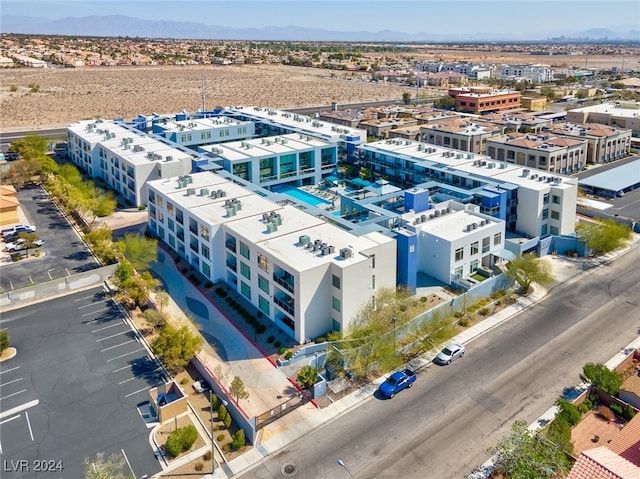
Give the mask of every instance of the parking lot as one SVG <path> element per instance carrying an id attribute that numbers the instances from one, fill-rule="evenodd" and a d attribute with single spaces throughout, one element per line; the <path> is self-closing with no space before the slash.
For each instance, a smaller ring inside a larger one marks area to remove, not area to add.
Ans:
<path id="1" fill-rule="evenodd" d="M 64 217 L 58 210 L 44 190 L 37 185 L 19 189 L 16 195 L 20 202 L 25 223 L 36 226 L 36 233 L 45 241 L 44 245 L 40 248 L 44 255 L 37 258 L 15 262 L 11 262 L 8 253 L 2 252 L 4 261 L 0 267 L 0 290 L 9 291 L 22 288 L 31 284 L 45 282 L 50 280 L 93 269 L 99 266 L 77 234 Z M 0 249 L 4 249 L 4 244 L 0 242 Z"/>
<path id="2" fill-rule="evenodd" d="M 84 458 L 93 458 L 98 453 L 125 455 L 135 476 L 153 475 L 161 469 L 149 440 L 150 428 L 155 424 L 142 417 L 148 414 L 148 389 L 163 382 L 162 367 L 149 357 L 143 344 L 122 317 L 118 308 L 100 287 L 5 313 L 0 324 L 0 328 L 8 330 L 11 342 L 19 354 L 3 363 L 0 372 L 0 456 L 3 465 L 2 478 L 83 478 Z"/>

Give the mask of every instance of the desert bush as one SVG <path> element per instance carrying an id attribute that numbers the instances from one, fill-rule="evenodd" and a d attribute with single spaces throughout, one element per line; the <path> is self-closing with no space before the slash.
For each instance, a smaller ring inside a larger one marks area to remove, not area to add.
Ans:
<path id="1" fill-rule="evenodd" d="M 293 354 L 291 351 L 288 351 L 285 355 L 285 360 L 288 360 L 292 358 Z"/>
<path id="2" fill-rule="evenodd" d="M 219 443 L 220 442 L 224 441 L 225 437 L 225 435 L 224 434 L 220 434 L 216 436 L 216 439 Z"/>
<path id="3" fill-rule="evenodd" d="M 240 449 L 245 445 L 246 441 L 245 434 L 243 429 L 239 429 L 233 437 L 232 446 L 233 450 L 238 450 Z"/>
<path id="4" fill-rule="evenodd" d="M 223 423 L 226 429 L 229 429 L 231 425 L 232 421 L 232 419 L 230 415 L 228 414 L 224 417 Z"/>
<path id="5" fill-rule="evenodd" d="M 463 327 L 467 327 L 471 325 L 471 320 L 468 316 L 464 316 L 459 319 L 458 324 Z"/>
<path id="6" fill-rule="evenodd" d="M 490 311 L 489 308 L 483 307 L 478 312 L 479 314 L 483 316 L 487 316 L 488 315 Z"/>
<path id="7" fill-rule="evenodd" d="M 195 471 L 201 472 L 204 468 L 204 463 L 201 461 L 197 461 L 194 466 Z"/>
<path id="8" fill-rule="evenodd" d="M 208 461 L 211 460 L 212 455 L 210 450 L 206 451 L 202 458 L 204 461 Z"/>
<path id="9" fill-rule="evenodd" d="M 613 409 L 601 404 L 602 405 L 598 405 L 596 409 L 596 413 L 605 419 L 609 421 L 615 419 L 615 415 Z M 616 404 L 615 404 L 616 407 L 618 405 Z M 614 404 L 610 405 L 614 406 Z"/>
<path id="10" fill-rule="evenodd" d="M 219 404 L 217 412 L 219 420 L 224 422 L 224 419 L 229 415 L 227 410 L 224 404 Z"/>
<path id="11" fill-rule="evenodd" d="M 210 406 L 212 410 L 217 410 L 219 403 L 219 399 L 217 395 L 215 394 L 211 394 L 211 402 Z"/>
<path id="12" fill-rule="evenodd" d="M 176 457 L 183 452 L 191 448 L 197 438 L 197 431 L 193 425 L 189 425 L 189 426 L 178 428 L 171 432 L 168 437 L 165 446 L 168 452 L 172 457 Z"/>
<path id="13" fill-rule="evenodd" d="M 280 346 L 278 351 L 280 355 L 281 354 L 285 354 L 287 352 L 287 348 L 283 346 Z"/>

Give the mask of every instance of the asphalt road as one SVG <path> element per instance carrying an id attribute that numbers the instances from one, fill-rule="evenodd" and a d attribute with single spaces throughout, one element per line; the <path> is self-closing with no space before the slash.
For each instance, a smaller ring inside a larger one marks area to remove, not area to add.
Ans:
<path id="1" fill-rule="evenodd" d="M 296 472 L 292 477 L 313 479 L 348 478 L 348 472 L 336 463 L 342 459 L 351 473 L 359 479 L 402 478 L 408 479 L 462 478 L 490 457 L 486 450 L 507 433 L 514 420 L 521 419 L 532 422 L 550 407 L 564 389 L 576 385 L 583 365 L 588 362 L 604 362 L 637 337 L 640 326 L 640 269 L 640 249 L 636 248 L 613 262 L 581 277 L 578 281 L 555 288 L 545 300 L 469 344 L 464 358 L 444 368 L 432 365 L 420 373 L 414 387 L 387 401 L 372 398 L 360 406 L 298 440 L 239 477 L 265 479 L 282 477 L 281 468 L 286 464 L 295 464 Z"/>
<path id="2" fill-rule="evenodd" d="M 106 456 L 125 453 L 136 476 L 151 475 L 161 470 L 149 442 L 149 429 L 140 415 L 148 410 L 141 404 L 148 400 L 148 389 L 162 382 L 162 369 L 152 361 L 111 300 L 104 297 L 102 288 L 94 288 L 2 314 L 1 328 L 9 330 L 11 345 L 19 351 L 15 357 L 4 362 L 0 371 L 0 458 L 2 462 L 1 478 L 77 479 L 83 477 L 84 458 L 94 458 L 97 452 L 104 452 Z"/>
<path id="3" fill-rule="evenodd" d="M 0 270 L 0 290 L 7 291 L 21 288 L 33 283 L 41 283 L 54 279 L 97 268 L 99 265 L 76 233 L 52 202 L 42 187 L 34 186 L 18 190 L 17 196 L 30 223 L 36 226 L 36 231 L 45 242 L 41 249 L 46 255 L 38 258 L 3 265 Z"/>

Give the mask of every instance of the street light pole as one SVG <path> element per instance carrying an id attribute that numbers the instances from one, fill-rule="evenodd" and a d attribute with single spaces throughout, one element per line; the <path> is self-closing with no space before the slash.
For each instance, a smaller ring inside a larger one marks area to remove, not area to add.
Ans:
<path id="1" fill-rule="evenodd" d="M 345 463 L 340 459 L 337 462 L 337 464 L 344 468 L 347 472 L 351 478 L 351 479 L 355 479 L 353 475 L 347 467 Z"/>
<path id="2" fill-rule="evenodd" d="M 212 465 L 211 474 L 212 479 L 215 471 L 215 449 L 213 423 L 213 409 L 212 396 L 213 392 L 212 389 L 209 389 L 209 395 L 210 417 L 210 425 L 211 447 L 211 455 Z"/>

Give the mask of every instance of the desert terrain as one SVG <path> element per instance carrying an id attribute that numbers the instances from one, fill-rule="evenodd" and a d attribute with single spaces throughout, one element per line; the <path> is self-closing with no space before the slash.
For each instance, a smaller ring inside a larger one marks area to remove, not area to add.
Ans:
<path id="1" fill-rule="evenodd" d="M 393 99 L 400 100 L 406 88 L 391 84 L 373 84 L 354 79 L 347 73 L 320 69 L 274 65 L 240 65 L 223 67 L 209 66 L 89 67 L 73 69 L 51 68 L 45 69 L 23 68 L 0 71 L 0 127 L 4 130 L 26 128 L 42 128 L 46 126 L 65 126 L 81 119 L 125 117 L 131 118 L 139 114 L 170 113 L 184 110 L 195 111 L 202 108 L 202 78 L 205 82 L 206 108 L 236 105 L 288 108 L 329 104 L 334 101 L 340 103 Z M 39 92 L 31 92 L 31 84 L 39 85 Z"/>
<path id="2" fill-rule="evenodd" d="M 201 66 L 150 66 L 55 68 L 42 69 L 24 68 L 0 70 L 0 127 L 3 131 L 33 128 L 62 127 L 82 119 L 123 117 L 129 119 L 139 114 L 170 113 L 184 110 L 195 111 L 202 108 L 202 80 L 205 80 L 206 108 L 235 105 L 256 106 L 267 106 L 280 109 L 377 100 L 401 100 L 403 92 L 415 90 L 393 84 L 370 83 L 362 80 L 369 76 L 365 73 L 263 64 L 259 65 Z M 542 63 L 557 68 L 585 68 L 609 69 L 613 67 L 635 69 L 640 65 L 640 55 L 636 49 L 618 54 L 553 56 L 538 56 L 521 53 L 471 50 L 440 50 L 417 52 L 409 56 L 418 61 L 440 60 L 496 63 Z M 37 93 L 31 86 L 38 85 Z M 394 60 L 386 55 L 385 61 Z"/>

